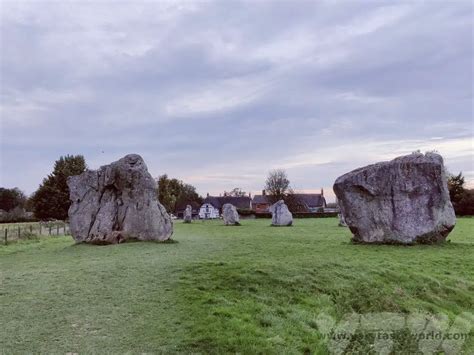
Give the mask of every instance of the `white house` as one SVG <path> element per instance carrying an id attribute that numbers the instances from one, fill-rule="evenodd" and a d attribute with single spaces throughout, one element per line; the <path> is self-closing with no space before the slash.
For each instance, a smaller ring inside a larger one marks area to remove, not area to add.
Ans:
<path id="1" fill-rule="evenodd" d="M 219 209 L 215 207 L 210 203 L 205 203 L 200 207 L 199 214 L 199 218 L 204 219 L 212 219 L 219 218 L 220 214 L 219 213 Z"/>
<path id="2" fill-rule="evenodd" d="M 222 196 L 217 197 L 208 195 L 201 206 L 199 212 L 199 217 L 202 219 L 214 219 L 220 217 L 221 209 L 224 204 L 229 203 L 233 205 L 238 209 L 251 209 L 251 196 L 242 196 L 238 197 L 230 196 Z"/>

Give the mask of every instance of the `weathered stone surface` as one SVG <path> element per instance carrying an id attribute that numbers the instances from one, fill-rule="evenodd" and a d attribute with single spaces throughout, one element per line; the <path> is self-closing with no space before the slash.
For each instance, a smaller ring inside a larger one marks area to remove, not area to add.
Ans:
<path id="1" fill-rule="evenodd" d="M 282 199 L 271 206 L 270 207 L 269 209 L 272 214 L 272 225 L 275 226 L 291 226 L 293 221 L 293 217 L 291 212 L 289 211 L 287 206 Z"/>
<path id="2" fill-rule="evenodd" d="M 357 169 L 338 178 L 334 185 L 334 190 L 339 201 L 341 211 L 348 226 L 353 234 L 353 241 L 369 243 L 399 243 L 403 244 L 424 243 L 433 243 L 443 241 L 454 227 L 455 223 L 455 214 L 449 196 L 447 185 L 447 180 L 442 157 L 434 153 L 414 153 L 410 155 L 400 157 L 388 162 L 383 162 Z"/>
<path id="3" fill-rule="evenodd" d="M 223 205 L 222 210 L 223 218 L 225 225 L 240 225 L 238 212 L 235 206 L 229 203 L 227 203 Z"/>
<path id="4" fill-rule="evenodd" d="M 156 194 L 156 182 L 148 172 L 146 164 L 140 156 L 135 154 L 130 154 L 115 162 L 104 166 L 97 170 L 88 170 L 80 175 L 69 177 L 68 182 L 72 204 L 69 210 L 70 230 L 76 242 L 85 242 L 95 244 L 109 244 L 120 243 L 129 239 L 144 240 L 156 240 L 163 241 L 169 239 L 173 232 L 172 221 L 163 206 L 158 202 Z"/>
<path id="5" fill-rule="evenodd" d="M 191 223 L 192 221 L 192 207 L 191 205 L 187 205 L 185 210 L 184 213 L 184 218 L 183 216 L 184 223 Z"/>

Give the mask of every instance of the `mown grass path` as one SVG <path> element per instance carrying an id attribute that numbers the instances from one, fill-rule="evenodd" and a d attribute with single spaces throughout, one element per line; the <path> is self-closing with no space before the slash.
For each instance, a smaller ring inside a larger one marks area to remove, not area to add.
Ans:
<path id="1" fill-rule="evenodd" d="M 218 221 L 197 222 L 187 225 L 175 222 L 175 244 L 133 243 L 111 246 L 74 245 L 70 237 L 49 238 L 0 246 L 0 353 L 64 353 L 68 352 L 157 353 L 184 352 L 225 353 L 230 352 L 253 353 L 326 353 L 329 348 L 318 327 L 318 317 L 322 314 L 339 320 L 349 313 L 391 312 L 409 315 L 414 312 L 442 313 L 453 319 L 463 312 L 474 312 L 474 219 L 461 218 L 449 238 L 452 242 L 437 246 L 371 246 L 350 244 L 350 231 L 337 226 L 336 218 L 324 219 L 300 219 L 290 228 L 268 227 L 269 220 L 244 221 L 241 227 L 225 227 Z M 371 338 L 355 336 L 346 347 L 346 351 L 367 353 L 373 350 Z M 402 333 L 394 344 L 394 352 L 416 352 L 418 344 Z M 468 354 L 474 351 L 473 331 L 462 349 Z"/>

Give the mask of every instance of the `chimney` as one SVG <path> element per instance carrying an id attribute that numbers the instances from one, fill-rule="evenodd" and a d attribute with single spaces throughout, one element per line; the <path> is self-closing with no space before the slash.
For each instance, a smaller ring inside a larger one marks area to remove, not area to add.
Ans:
<path id="1" fill-rule="evenodd" d="M 251 199 L 252 198 L 251 193 L 250 191 L 249 193 L 249 198 Z"/>
<path id="2" fill-rule="evenodd" d="M 208 192 L 207 195 L 208 198 L 210 196 Z"/>
<path id="3" fill-rule="evenodd" d="M 321 190 L 321 196 L 324 196 L 324 192 L 322 187 Z"/>
<path id="4" fill-rule="evenodd" d="M 266 190 L 262 190 L 262 195 L 265 196 L 266 194 Z"/>

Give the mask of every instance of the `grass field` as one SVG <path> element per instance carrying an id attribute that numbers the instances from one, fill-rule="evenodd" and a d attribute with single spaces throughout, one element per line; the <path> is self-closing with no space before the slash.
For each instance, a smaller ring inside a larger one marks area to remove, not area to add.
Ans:
<path id="1" fill-rule="evenodd" d="M 459 219 L 456 227 L 449 237 L 451 242 L 436 246 L 423 245 L 410 247 L 354 245 L 350 243 L 350 231 L 337 226 L 336 218 L 295 220 L 295 226 L 287 228 L 268 227 L 269 220 L 245 220 L 241 227 L 224 227 L 220 221 L 185 224 L 176 221 L 174 238 L 178 243 L 133 243 L 110 246 L 75 245 L 70 237 L 53 237 L 15 243 L 0 247 L 0 333 L 0 352 L 9 353 L 103 353 L 184 353 L 325 353 L 334 349 L 331 341 L 324 337 L 324 319 L 334 319 L 337 325 L 349 315 L 389 312 L 406 318 L 418 312 L 446 316 L 453 322 L 462 312 L 474 312 L 474 219 Z M 342 348 L 347 352 L 374 353 L 378 348 L 371 332 L 358 329 Z M 392 349 L 393 353 L 415 353 L 423 345 L 411 337 L 406 328 L 397 330 Z M 474 353 L 473 329 L 461 346 L 465 353 Z M 468 326 L 474 320 L 465 315 Z"/>

